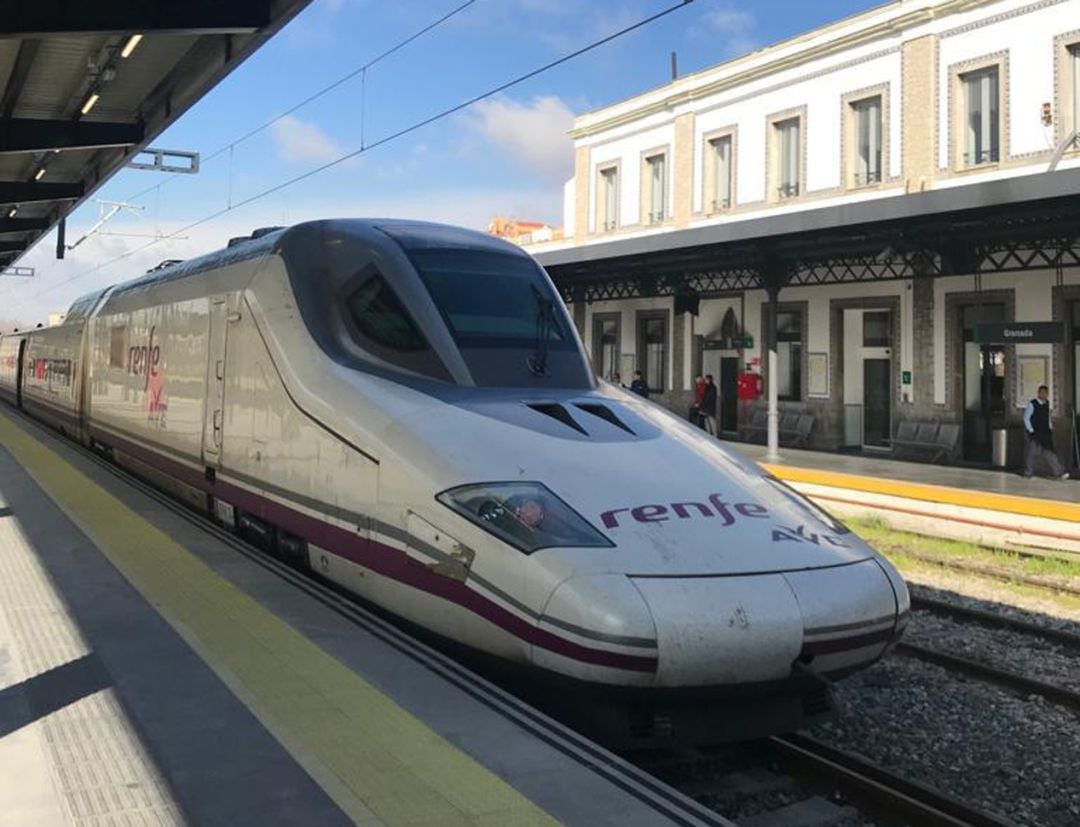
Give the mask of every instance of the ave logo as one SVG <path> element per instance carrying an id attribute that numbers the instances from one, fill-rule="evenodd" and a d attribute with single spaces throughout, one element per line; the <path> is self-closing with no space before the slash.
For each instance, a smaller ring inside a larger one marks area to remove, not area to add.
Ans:
<path id="1" fill-rule="evenodd" d="M 820 546 L 824 543 L 838 548 L 850 548 L 850 545 L 844 542 L 834 534 L 809 532 L 803 524 L 793 528 L 781 526 L 773 527 L 772 536 L 772 542 L 789 542 L 806 543 Z"/>

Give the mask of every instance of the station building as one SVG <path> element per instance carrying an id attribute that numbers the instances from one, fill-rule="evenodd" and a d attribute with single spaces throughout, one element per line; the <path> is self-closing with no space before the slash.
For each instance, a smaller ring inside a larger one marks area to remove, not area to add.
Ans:
<path id="1" fill-rule="evenodd" d="M 901 429 L 909 437 L 921 423 L 953 425 L 947 453 L 954 462 L 991 463 L 994 432 L 1005 429 L 1010 465 L 1022 456 L 1021 412 L 1040 384 L 1050 386 L 1060 455 L 1075 458 L 1074 415 L 1080 400 L 1080 0 L 899 0 L 688 76 L 577 118 L 572 131 L 576 172 L 565 188 L 562 238 L 527 245 L 556 280 L 602 378 L 642 371 L 657 401 L 686 414 L 697 374 L 713 373 L 721 391 L 720 425 L 729 436 L 748 438 L 759 424 L 769 384 L 775 378 L 784 433 L 817 450 L 890 450 Z M 768 376 L 768 344 L 775 343 L 776 376 Z M 791 433 L 801 414 L 803 434 Z"/>

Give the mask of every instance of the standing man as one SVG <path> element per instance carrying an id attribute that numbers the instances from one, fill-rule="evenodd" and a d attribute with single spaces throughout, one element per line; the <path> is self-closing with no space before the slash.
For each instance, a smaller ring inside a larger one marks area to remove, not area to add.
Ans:
<path id="1" fill-rule="evenodd" d="M 641 370 L 634 371 L 634 377 L 630 386 L 631 391 L 647 399 L 649 396 L 649 389 L 648 385 L 644 379 Z"/>
<path id="2" fill-rule="evenodd" d="M 704 391 L 702 397 L 701 412 L 705 420 L 705 424 L 707 432 L 715 437 L 717 434 L 717 424 L 718 390 L 714 383 L 712 375 L 705 375 Z"/>
<path id="3" fill-rule="evenodd" d="M 705 428 L 704 417 L 701 411 L 705 388 L 705 381 L 703 376 L 700 375 L 695 378 L 695 400 L 693 405 L 690 410 L 689 420 L 699 428 Z"/>
<path id="4" fill-rule="evenodd" d="M 1037 397 L 1031 400 L 1025 408 L 1023 418 L 1027 439 L 1024 464 L 1023 476 L 1029 478 L 1033 475 L 1035 463 L 1040 455 L 1044 458 L 1050 469 L 1052 477 L 1066 480 L 1069 476 L 1054 450 L 1047 385 L 1041 385 L 1037 391 Z"/>

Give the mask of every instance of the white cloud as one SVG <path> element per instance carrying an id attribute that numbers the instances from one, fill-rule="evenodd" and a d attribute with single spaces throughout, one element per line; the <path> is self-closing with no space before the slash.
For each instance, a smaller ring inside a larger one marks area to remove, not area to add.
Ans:
<path id="1" fill-rule="evenodd" d="M 721 50 L 726 57 L 733 57 L 753 51 L 759 45 L 755 35 L 756 20 L 750 12 L 720 3 L 704 12 L 701 18 L 703 25 L 699 32 L 712 36 L 720 35 Z"/>
<path id="2" fill-rule="evenodd" d="M 572 125 L 574 114 L 559 96 L 538 96 L 529 103 L 521 103 L 505 97 L 493 98 L 476 104 L 469 112 L 470 125 L 492 145 L 494 150 L 507 155 L 545 182 L 561 185 L 573 173 L 573 145 L 568 133 Z"/>
<path id="3" fill-rule="evenodd" d="M 291 116 L 285 116 L 273 124 L 271 128 L 279 157 L 286 162 L 295 163 L 314 162 L 325 163 L 345 154 L 346 150 L 313 123 Z"/>

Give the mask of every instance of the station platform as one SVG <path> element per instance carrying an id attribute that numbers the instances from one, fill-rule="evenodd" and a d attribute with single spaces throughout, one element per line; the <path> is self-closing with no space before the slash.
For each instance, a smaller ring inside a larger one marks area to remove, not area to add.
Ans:
<path id="1" fill-rule="evenodd" d="M 346 825 L 403 827 L 473 825 L 730 825 L 727 821 L 546 717 L 348 599 L 251 550 L 57 436 L 5 408 L 0 419 L 0 827 L 137 825 Z"/>
<path id="2" fill-rule="evenodd" d="M 839 516 L 881 516 L 897 529 L 991 545 L 1024 546 L 1080 553 L 1080 481 L 1025 477 L 1009 472 L 893 460 L 889 458 L 781 448 L 781 462 L 767 463 L 765 445 L 730 442 L 726 446 L 736 449 Z"/>

